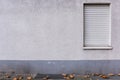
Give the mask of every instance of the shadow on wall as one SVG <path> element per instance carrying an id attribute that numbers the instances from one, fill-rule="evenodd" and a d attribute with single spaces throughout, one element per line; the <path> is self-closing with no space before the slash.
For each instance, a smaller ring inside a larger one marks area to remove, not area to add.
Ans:
<path id="1" fill-rule="evenodd" d="M 45 60 L 44 62 L 44 60 L 26 61 L 26 60 L 21 61 L 11 60 L 13 61 L 9 60 L 1 60 L 0 63 L 0 71 L 5 72 L 15 71 L 17 73 L 34 73 L 32 74 L 37 73 L 50 74 L 54 74 L 69 73 L 74 73 L 79 74 L 94 73 L 96 72 L 101 73 L 111 73 L 109 72 L 115 73 L 119 73 L 120 71 L 120 60 L 75 60 L 77 61 L 67 60 L 69 61 L 65 60 L 62 61 L 56 60 L 57 61 L 53 60 Z"/>

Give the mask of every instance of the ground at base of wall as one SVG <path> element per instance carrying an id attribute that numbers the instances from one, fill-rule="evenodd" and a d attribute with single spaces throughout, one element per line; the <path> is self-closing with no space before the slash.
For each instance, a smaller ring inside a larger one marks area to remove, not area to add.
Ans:
<path id="1" fill-rule="evenodd" d="M 0 80 L 120 80 L 120 74 L 111 74 L 113 73 L 105 74 L 94 73 L 90 74 L 83 74 L 85 75 L 81 74 L 64 74 L 66 73 L 60 74 L 41 74 L 39 73 L 35 75 L 36 74 L 29 74 L 31 73 L 27 74 L 23 74 L 9 73 L 0 73 Z"/>

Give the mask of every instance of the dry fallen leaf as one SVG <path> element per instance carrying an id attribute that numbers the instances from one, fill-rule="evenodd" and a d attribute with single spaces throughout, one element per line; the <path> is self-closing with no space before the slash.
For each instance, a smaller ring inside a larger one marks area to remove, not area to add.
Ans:
<path id="1" fill-rule="evenodd" d="M 103 77 L 101 78 L 108 79 L 109 77 L 104 75 L 100 77 Z"/>
<path id="2" fill-rule="evenodd" d="M 74 74 L 70 74 L 69 77 L 71 79 L 73 79 L 75 77 Z"/>
<path id="3" fill-rule="evenodd" d="M 15 76 L 13 79 L 14 80 L 18 80 Z"/>
<path id="4" fill-rule="evenodd" d="M 109 73 L 108 76 L 114 76 L 114 74 L 113 73 Z"/>
<path id="5" fill-rule="evenodd" d="M 68 77 L 66 77 L 66 80 L 70 80 L 70 78 Z"/>
<path id="6" fill-rule="evenodd" d="M 118 76 L 120 76 L 120 73 L 118 73 Z"/>
<path id="7" fill-rule="evenodd" d="M 92 74 L 95 76 L 99 76 L 101 74 L 97 73 Z"/>
<path id="8" fill-rule="evenodd" d="M 91 76 L 87 75 L 84 75 L 84 78 L 89 78 Z"/>
<path id="9" fill-rule="evenodd" d="M 67 74 L 63 73 L 62 75 L 65 77 L 67 77 Z"/>
<path id="10" fill-rule="evenodd" d="M 21 76 L 17 78 L 20 80 L 22 80 L 24 78 Z"/>
<path id="11" fill-rule="evenodd" d="M 49 79 L 49 76 L 47 76 L 42 79 L 45 80 Z"/>
<path id="12" fill-rule="evenodd" d="M 29 76 L 28 75 L 27 80 L 32 80 L 32 78 L 33 77 Z"/>

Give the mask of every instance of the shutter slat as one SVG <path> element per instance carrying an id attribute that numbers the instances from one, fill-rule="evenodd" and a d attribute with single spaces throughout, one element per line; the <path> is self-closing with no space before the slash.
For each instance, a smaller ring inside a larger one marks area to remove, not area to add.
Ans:
<path id="1" fill-rule="evenodd" d="M 85 33 L 85 46 L 88 47 L 102 47 L 100 46 L 105 47 L 110 46 L 110 41 L 109 43 L 110 39 L 110 22 L 109 18 L 110 18 L 109 8 L 109 4 L 105 4 L 101 5 L 103 4 L 98 5 L 100 4 L 94 5 L 96 4 L 90 5 L 92 4 L 88 5 L 90 4 L 85 4 L 84 7 L 84 17 Z"/>

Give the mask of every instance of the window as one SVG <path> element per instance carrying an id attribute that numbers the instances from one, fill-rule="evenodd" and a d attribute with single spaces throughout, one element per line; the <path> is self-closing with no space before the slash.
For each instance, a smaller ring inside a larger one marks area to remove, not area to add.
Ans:
<path id="1" fill-rule="evenodd" d="M 104 49 L 111 48 L 110 45 L 111 47 L 111 27 L 110 23 L 111 25 L 110 21 L 111 23 L 110 19 L 111 21 L 110 16 L 110 4 L 84 4 L 84 46 L 85 50 L 87 48 L 95 48 L 99 49 L 100 48 Z"/>

